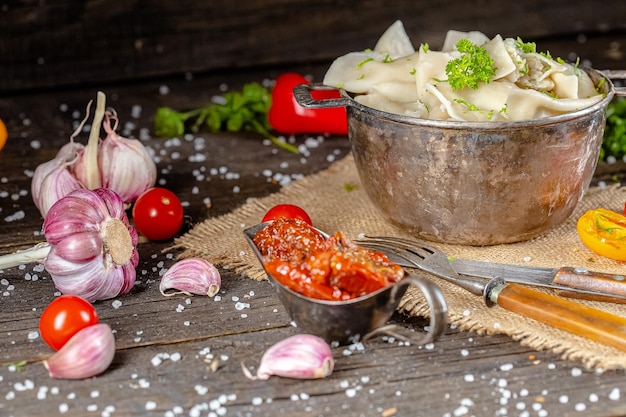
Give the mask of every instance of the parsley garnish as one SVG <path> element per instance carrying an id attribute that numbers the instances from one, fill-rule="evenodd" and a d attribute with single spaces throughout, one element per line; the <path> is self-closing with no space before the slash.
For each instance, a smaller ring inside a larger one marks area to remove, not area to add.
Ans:
<path id="1" fill-rule="evenodd" d="M 517 48 L 521 50 L 525 53 L 536 53 L 536 44 L 533 42 L 523 42 L 521 38 L 519 37 L 518 36 L 515 43 Z"/>
<path id="2" fill-rule="evenodd" d="M 188 127 L 193 132 L 198 132 L 202 126 L 206 126 L 212 132 L 226 131 L 231 132 L 250 131 L 255 132 L 272 141 L 277 146 L 294 153 L 299 153 L 296 147 L 279 139 L 270 133 L 271 129 L 267 116 L 272 101 L 270 91 L 258 83 L 249 83 L 244 85 L 241 92 L 228 92 L 223 95 L 223 100 L 218 103 L 211 103 L 205 106 L 186 112 L 180 112 L 168 107 L 158 107 L 155 117 L 155 133 L 162 137 L 173 137 L 183 135 Z M 193 120 L 189 127 L 185 124 Z"/>
<path id="3" fill-rule="evenodd" d="M 454 91 L 468 87 L 474 89 L 478 88 L 479 83 L 483 82 L 488 83 L 492 80 L 497 69 L 493 67 L 494 62 L 485 48 L 476 45 L 467 39 L 462 39 L 457 42 L 456 47 L 461 54 L 459 58 L 449 61 L 446 66 L 445 70 L 448 77 L 448 81 Z"/>

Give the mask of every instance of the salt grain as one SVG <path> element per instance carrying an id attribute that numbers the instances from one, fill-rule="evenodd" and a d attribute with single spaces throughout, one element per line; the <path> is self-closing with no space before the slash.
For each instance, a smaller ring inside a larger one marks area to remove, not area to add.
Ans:
<path id="1" fill-rule="evenodd" d="M 513 369 L 513 364 L 504 364 L 500 366 L 500 370 L 505 371 L 509 371 Z"/>
<path id="2" fill-rule="evenodd" d="M 609 393 L 608 398 L 611 400 L 616 401 L 620 399 L 620 392 L 619 388 L 615 388 Z"/>
<path id="3" fill-rule="evenodd" d="M 114 300 L 111 304 L 114 309 L 117 309 L 121 307 L 123 303 L 119 300 Z"/>
<path id="4" fill-rule="evenodd" d="M 145 405 L 145 409 L 148 410 L 152 410 L 156 409 L 156 403 L 153 401 L 147 401 Z"/>

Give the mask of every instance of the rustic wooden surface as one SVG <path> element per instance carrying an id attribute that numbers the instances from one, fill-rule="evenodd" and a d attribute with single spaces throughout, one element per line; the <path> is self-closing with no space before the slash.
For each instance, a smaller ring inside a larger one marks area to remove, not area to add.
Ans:
<path id="1" fill-rule="evenodd" d="M 37 319 L 56 292 L 48 274 L 35 265 L 0 271 L 0 416 L 100 415 L 105 416 L 334 416 L 609 416 L 626 415 L 626 387 L 624 370 L 589 371 L 576 361 L 562 361 L 556 353 L 530 350 L 508 337 L 481 335 L 449 328 L 440 341 L 426 347 L 408 346 L 378 338 L 364 345 L 335 347 L 336 371 L 325 380 L 307 381 L 273 378 L 267 381 L 246 380 L 241 370 L 241 361 L 254 368 L 267 347 L 296 331 L 267 281 L 256 282 L 221 268 L 223 283 L 219 298 L 187 297 L 163 297 L 158 290 L 159 275 L 174 262 L 175 253 L 162 252 L 168 243 L 141 243 L 138 283 L 130 294 L 95 303 L 100 318 L 116 330 L 117 352 L 112 366 L 101 376 L 82 381 L 52 380 L 40 362 L 52 353 L 37 334 Z M 65 142 L 98 89 L 106 93 L 128 131 L 125 135 L 136 137 L 152 131 L 152 116 L 159 104 L 185 109 L 207 102 L 224 82 L 235 90 L 246 82 L 275 77 L 285 66 L 232 71 L 188 78 L 182 76 L 30 91 L 15 91 L 0 98 L 0 117 L 8 124 L 10 140 L 0 154 L 0 254 L 28 247 L 42 239 L 39 233 L 42 220 L 32 202 L 30 183 L 35 166 L 51 158 Z M 145 139 L 158 157 L 160 184 L 176 192 L 185 203 L 190 225 L 229 212 L 250 199 L 279 191 L 280 185 L 268 179 L 265 171 L 296 177 L 316 172 L 350 152 L 345 137 L 329 137 L 303 157 L 276 150 L 255 136 L 201 133 L 192 140 Z M 623 51 L 626 36 L 607 36 L 597 43 L 555 38 L 546 42 L 552 51 L 572 52 L 593 62 L 596 67 L 624 67 L 624 58 L 605 57 L 600 51 Z M 621 167 L 601 166 L 596 180 L 610 181 L 624 172 Z M 294 68 L 319 79 L 328 64 Z M 392 320 L 419 328 L 427 321 L 396 316 Z M 237 175 L 235 180 L 209 171 L 220 166 Z M 594 4 L 593 10 L 609 20 L 618 18 Z M 189 162 L 190 156 L 206 155 L 205 162 Z M 28 361 L 19 371 L 10 364 Z M 305 143 L 305 135 L 296 137 L 297 144 Z"/>
<path id="2" fill-rule="evenodd" d="M 402 19 L 415 44 L 428 43 L 434 49 L 441 47 L 446 29 L 479 30 L 491 36 L 499 34 L 536 41 L 557 56 L 565 57 L 575 49 L 560 49 L 551 39 L 594 42 L 598 48 L 588 48 L 589 58 L 603 57 L 609 66 L 616 69 L 624 59 L 624 47 L 616 50 L 607 43 L 626 31 L 626 3 L 621 0 L 604 0 L 600 4 L 584 0 L 568 0 L 509 2 L 486 0 L 475 2 L 461 0 L 431 1 L 399 0 L 394 2 L 349 0 L 345 1 L 320 0 L 309 2 L 295 0 L 201 1 L 179 0 L 105 2 L 94 0 L 37 1 L 15 0 L 0 3 L 0 92 L 64 85 L 81 85 L 196 72 L 215 72 L 258 67 L 280 67 L 286 65 L 320 63 L 354 50 L 373 47 L 380 34 L 395 20 Z"/>

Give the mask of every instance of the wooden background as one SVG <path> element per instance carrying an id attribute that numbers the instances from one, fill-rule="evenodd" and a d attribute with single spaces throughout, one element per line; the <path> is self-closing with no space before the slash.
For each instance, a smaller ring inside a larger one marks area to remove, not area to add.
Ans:
<path id="1" fill-rule="evenodd" d="M 234 1 L 230 0 L 154 0 L 103 1 L 99 0 L 7 0 L 0 3 L 0 95 L 31 89 L 127 81 L 142 78 L 265 67 L 279 68 L 288 65 L 327 62 L 344 53 L 373 46 L 381 33 L 396 19 L 401 19 L 415 44 L 428 43 L 435 49 L 439 48 L 448 29 L 484 31 L 487 35 L 519 36 L 526 40 L 536 41 L 541 49 L 565 58 L 574 50 L 562 46 L 565 39 L 571 44 L 588 43 L 589 61 L 609 61 L 609 69 L 624 68 L 624 49 L 610 41 L 626 32 L 626 2 L 619 0 L 596 2 L 585 0 L 520 1 L 480 0 L 476 1 L 356 0 L 331 1 L 265 0 Z"/>

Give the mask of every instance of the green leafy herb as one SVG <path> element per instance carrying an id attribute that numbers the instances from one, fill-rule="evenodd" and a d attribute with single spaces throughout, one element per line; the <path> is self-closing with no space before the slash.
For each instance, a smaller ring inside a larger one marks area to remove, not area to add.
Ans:
<path id="1" fill-rule="evenodd" d="M 233 132 L 248 131 L 257 133 L 272 141 L 277 146 L 294 153 L 298 153 L 298 148 L 281 140 L 271 134 L 271 127 L 267 117 L 271 104 L 271 92 L 258 83 L 249 83 L 244 85 L 241 92 L 228 92 L 223 95 L 223 100 L 219 102 L 210 104 L 187 112 L 180 112 L 168 107 L 158 108 L 155 117 L 155 133 L 159 136 L 168 137 L 181 136 L 188 130 L 192 132 L 197 132 L 204 126 L 214 133 L 222 131 Z"/>
<path id="2" fill-rule="evenodd" d="M 353 183 L 344 183 L 343 187 L 345 191 L 350 192 L 354 191 L 359 187 L 355 184 Z"/>
<path id="3" fill-rule="evenodd" d="M 369 57 L 357 64 L 357 69 L 359 69 L 363 67 L 363 66 L 369 62 L 373 62 L 371 61 L 375 60 L 371 57 Z"/>
<path id="4" fill-rule="evenodd" d="M 518 49 L 525 53 L 536 53 L 536 43 L 532 42 L 523 42 L 521 38 L 517 37 L 515 44 Z"/>
<path id="5" fill-rule="evenodd" d="M 24 366 L 28 363 L 27 360 L 23 360 L 15 363 L 11 363 L 7 366 L 12 367 L 18 372 L 21 372 Z"/>
<path id="6" fill-rule="evenodd" d="M 607 108 L 606 121 L 602 146 L 600 152 L 600 160 L 605 160 L 609 157 L 618 158 L 623 158 L 626 154 L 626 99 L 620 99 L 610 102 Z"/>
<path id="7" fill-rule="evenodd" d="M 448 62 L 445 69 L 450 84 L 453 90 L 457 90 L 469 87 L 475 90 L 481 82 L 489 83 L 493 78 L 495 74 L 494 62 L 485 48 L 478 46 L 467 39 L 462 39 L 457 42 L 456 46 L 457 50 L 461 53 L 460 57 Z"/>

